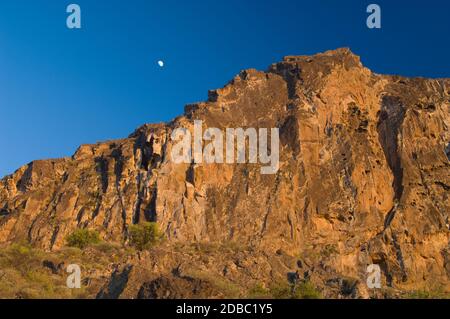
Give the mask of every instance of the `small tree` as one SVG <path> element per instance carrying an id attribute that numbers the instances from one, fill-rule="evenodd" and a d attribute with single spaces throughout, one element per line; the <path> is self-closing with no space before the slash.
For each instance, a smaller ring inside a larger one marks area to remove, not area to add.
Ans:
<path id="1" fill-rule="evenodd" d="M 98 232 L 93 230 L 83 229 L 78 229 L 74 231 L 74 232 L 67 236 L 66 240 L 69 247 L 76 247 L 82 249 L 83 249 L 90 245 L 96 244 L 100 242 L 100 238 Z"/>
<path id="2" fill-rule="evenodd" d="M 154 222 L 147 222 L 137 225 L 131 225 L 129 228 L 129 232 L 130 244 L 139 250 L 142 250 L 150 248 L 161 240 L 163 236 L 162 235 L 158 228 L 158 225 Z"/>

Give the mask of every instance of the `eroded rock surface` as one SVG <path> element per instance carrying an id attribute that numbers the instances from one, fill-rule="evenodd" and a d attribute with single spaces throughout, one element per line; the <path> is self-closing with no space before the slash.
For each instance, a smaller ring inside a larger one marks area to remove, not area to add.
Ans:
<path id="1" fill-rule="evenodd" d="M 248 263 L 235 264 L 232 257 L 220 265 L 230 264 L 228 270 L 237 273 L 235 280 L 248 280 L 242 274 L 254 268 L 259 280 L 270 281 L 276 271 L 283 277 L 290 271 L 298 271 L 297 266 L 272 266 L 269 261 L 281 258 L 276 252 L 296 260 L 313 273 L 321 274 L 317 282 L 325 287 L 337 282 L 342 287 L 342 278 L 354 278 L 364 283 L 368 264 L 378 264 L 382 267 L 384 285 L 409 289 L 432 287 L 449 290 L 450 276 L 449 220 L 450 158 L 450 79 L 408 78 L 375 74 L 362 65 L 359 58 L 346 48 L 311 56 L 291 56 L 269 67 L 268 71 L 244 70 L 223 88 L 210 92 L 208 101 L 185 106 L 185 114 L 166 124 L 143 125 L 126 139 L 81 146 L 71 158 L 35 161 L 0 180 L 0 243 L 25 241 L 47 250 L 57 250 L 64 246 L 66 236 L 78 228 L 97 229 L 105 241 L 121 243 L 127 241 L 129 225 L 147 221 L 156 221 L 165 234 L 168 246 L 192 243 L 236 243 L 252 249 Z M 192 130 L 194 120 L 202 120 L 205 127 L 280 128 L 280 168 L 275 175 L 261 175 L 259 164 L 174 164 L 169 155 L 173 145 L 169 135 L 179 126 Z M 182 292 L 161 288 L 162 283 L 208 287 L 203 281 L 188 281 L 184 279 L 156 279 L 162 275 L 173 276 L 170 269 L 151 269 L 155 273 L 143 284 L 141 296 L 186 296 Z M 336 291 L 347 289 L 338 286 Z"/>

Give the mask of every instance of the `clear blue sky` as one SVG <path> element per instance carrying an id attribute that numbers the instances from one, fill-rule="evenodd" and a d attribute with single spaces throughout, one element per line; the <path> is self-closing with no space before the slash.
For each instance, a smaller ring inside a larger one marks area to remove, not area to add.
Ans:
<path id="1" fill-rule="evenodd" d="M 154 1 L 148 0 L 0 0 L 0 176 L 11 173 L 20 166 L 36 159 L 70 156 L 80 144 L 125 137 L 143 123 L 167 121 L 182 113 L 185 104 L 206 99 L 208 89 L 220 88 L 242 69 L 249 68 L 265 69 L 286 55 L 302 55 L 347 46 L 362 57 L 364 64 L 376 72 L 413 76 L 450 77 L 450 0 L 409 1 L 405 0 L 317 0 L 313 1 L 265 0 Z M 66 6 L 71 3 L 80 4 L 82 11 L 82 30 L 69 30 L 66 26 Z M 366 6 L 371 3 L 378 3 L 382 9 L 382 30 L 371 30 L 366 27 Z M 163 69 L 156 62 L 161 59 L 166 63 Z"/>

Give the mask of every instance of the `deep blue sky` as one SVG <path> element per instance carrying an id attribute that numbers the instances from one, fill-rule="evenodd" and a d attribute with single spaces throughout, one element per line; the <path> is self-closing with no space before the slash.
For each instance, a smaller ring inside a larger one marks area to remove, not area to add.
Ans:
<path id="1" fill-rule="evenodd" d="M 150 122 L 167 121 L 182 113 L 184 104 L 205 100 L 208 89 L 220 88 L 242 69 L 249 68 L 265 69 L 286 55 L 304 55 L 346 46 L 361 56 L 364 64 L 376 72 L 413 76 L 450 77 L 450 0 L 411 1 L 403 0 L 372 1 L 356 0 L 226 0 L 192 1 L 108 0 L 0 0 L 0 176 L 11 173 L 20 166 L 36 159 L 70 156 L 78 145 L 127 136 L 139 125 Z M 66 26 L 66 6 L 71 3 L 80 4 L 82 11 L 82 30 L 69 30 Z M 366 6 L 371 3 L 378 3 L 382 9 L 382 30 L 371 30 L 366 27 Z M 156 62 L 161 59 L 166 63 L 161 69 Z"/>

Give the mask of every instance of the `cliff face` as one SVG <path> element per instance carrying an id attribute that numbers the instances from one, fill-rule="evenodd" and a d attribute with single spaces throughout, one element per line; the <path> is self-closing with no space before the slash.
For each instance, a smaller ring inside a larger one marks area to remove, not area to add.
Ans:
<path id="1" fill-rule="evenodd" d="M 97 229 L 105 241 L 126 242 L 128 225 L 155 220 L 165 233 L 168 247 L 191 243 L 238 243 L 251 249 L 252 263 L 236 263 L 232 256 L 215 264 L 222 276 L 228 276 L 217 264 L 234 270 L 237 281 L 246 271 L 257 270 L 257 278 L 271 280 L 275 268 L 280 274 L 300 268 L 320 275 L 322 284 L 333 276 L 358 278 L 365 283 L 367 264 L 379 264 L 383 272 L 383 282 L 388 286 L 408 288 L 437 285 L 449 290 L 450 276 L 449 220 L 450 158 L 450 79 L 437 80 L 379 75 L 362 66 L 358 57 L 345 48 L 312 56 L 293 56 L 273 65 L 265 72 L 244 70 L 223 88 L 210 92 L 208 101 L 186 106 L 185 114 L 167 124 L 145 125 L 125 139 L 81 146 L 71 158 L 32 162 L 0 181 L 0 242 L 27 241 L 38 247 L 55 251 L 64 246 L 66 236 L 78 228 Z M 174 129 L 182 127 L 192 129 L 194 120 L 202 120 L 205 127 L 230 128 L 280 128 L 280 167 L 276 174 L 262 175 L 259 164 L 174 164 L 169 155 L 174 143 L 170 138 Z M 275 267 L 270 261 L 273 255 L 297 258 L 297 266 Z"/>

